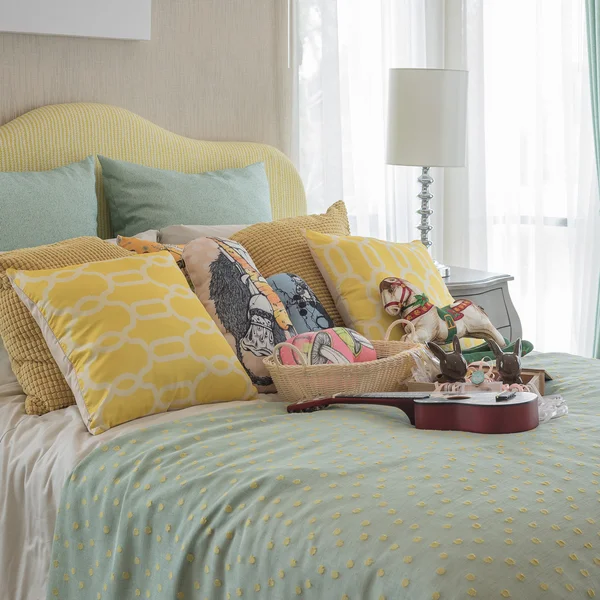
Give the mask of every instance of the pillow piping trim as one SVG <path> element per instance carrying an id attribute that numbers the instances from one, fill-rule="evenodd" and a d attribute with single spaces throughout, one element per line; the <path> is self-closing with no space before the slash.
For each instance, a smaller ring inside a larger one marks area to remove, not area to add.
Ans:
<path id="1" fill-rule="evenodd" d="M 74 396 L 77 405 L 81 413 L 86 429 L 90 430 L 89 428 L 92 418 L 85 403 L 74 366 L 62 348 L 59 341 L 47 320 L 37 305 L 18 285 L 14 279 L 14 274 L 8 274 L 9 279 L 14 290 L 19 298 L 27 308 L 37 324 L 40 328 L 44 339 L 52 356 L 56 362 Z M 54 340 L 54 343 L 49 343 L 49 338 Z"/>

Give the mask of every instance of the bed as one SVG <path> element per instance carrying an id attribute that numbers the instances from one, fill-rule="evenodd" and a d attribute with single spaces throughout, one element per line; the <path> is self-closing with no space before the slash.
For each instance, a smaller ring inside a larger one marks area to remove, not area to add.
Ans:
<path id="1" fill-rule="evenodd" d="M 288 415 L 277 395 L 260 396 L 257 400 L 196 407 L 140 419 L 92 437 L 87 431 L 75 406 L 39 417 L 24 415 L 23 400 L 4 353 L 0 348 L 0 528 L 0 599 L 80 598 L 278 598 L 414 599 L 481 598 L 591 598 L 600 592 L 600 362 L 567 355 L 541 354 L 525 359 L 526 366 L 546 369 L 554 378 L 547 391 L 567 397 L 570 414 L 522 435 L 494 436 L 414 430 L 401 412 L 383 408 L 335 408 L 311 414 Z M 173 135 L 128 112 L 98 104 L 46 106 L 0 128 L 0 169 L 15 170 L 52 168 L 97 153 L 160 167 L 203 170 L 241 165 L 256 159 L 265 160 L 271 184 L 273 213 L 277 218 L 305 212 L 302 184 L 290 163 L 278 152 L 262 145 L 197 142 Z M 109 223 L 99 188 L 101 234 L 110 238 Z"/>

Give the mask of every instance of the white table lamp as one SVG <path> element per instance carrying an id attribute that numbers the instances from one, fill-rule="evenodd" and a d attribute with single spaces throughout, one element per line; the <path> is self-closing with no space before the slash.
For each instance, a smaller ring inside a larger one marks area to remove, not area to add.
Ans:
<path id="1" fill-rule="evenodd" d="M 428 220 L 433 213 L 429 206 L 433 196 L 428 190 L 434 179 L 429 175 L 429 167 L 464 167 L 466 158 L 466 121 L 468 72 L 457 70 L 419 69 L 391 69 L 389 83 L 389 103 L 387 149 L 387 164 L 422 167 L 422 173 L 418 180 L 421 184 L 421 192 L 418 196 L 421 201 L 419 229 L 422 243 L 429 249 L 432 244 L 428 233 L 433 229 Z M 445 278 L 449 275 L 449 268 L 438 264 L 439 271 Z"/>

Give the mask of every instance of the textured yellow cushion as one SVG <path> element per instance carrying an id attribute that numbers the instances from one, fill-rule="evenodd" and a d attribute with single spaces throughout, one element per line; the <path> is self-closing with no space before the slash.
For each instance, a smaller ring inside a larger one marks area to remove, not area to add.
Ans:
<path id="1" fill-rule="evenodd" d="M 252 225 L 235 234 L 230 238 L 241 244 L 249 253 L 258 269 L 265 278 L 284 272 L 296 274 L 308 284 L 337 326 L 343 326 L 344 324 L 321 273 L 314 261 L 303 233 L 307 229 L 326 234 L 345 236 L 350 233 L 346 207 L 342 201 L 338 201 L 329 208 L 325 214 L 294 217 L 271 222 Z"/>
<path id="2" fill-rule="evenodd" d="M 168 251 L 49 270 L 31 271 L 8 270 L 7 274 L 17 294 L 35 317 L 51 351 L 73 392 L 84 422 L 92 434 L 98 434 L 122 423 L 148 415 L 205 403 L 251 399 L 256 391 L 229 345 L 191 289 Z"/>
<path id="3" fill-rule="evenodd" d="M 348 326 L 371 339 L 383 339 L 388 326 L 396 319 L 385 312 L 380 295 L 379 284 L 386 277 L 397 277 L 407 280 L 424 291 L 436 306 L 447 306 L 453 299 L 427 251 L 421 242 L 395 243 L 370 238 L 349 236 L 343 237 L 306 230 L 305 235 L 312 254 L 327 283 L 338 309 Z M 401 328 L 396 328 L 394 338 L 398 339 L 402 334 Z"/>
<path id="4" fill-rule="evenodd" d="M 43 269 L 58 268 L 91 261 L 101 261 L 131 255 L 125 250 L 95 237 L 80 237 L 50 245 L 13 251 L 0 255 L 0 334 L 10 358 L 13 370 L 26 396 L 25 409 L 28 414 L 41 415 L 53 410 L 64 408 L 75 403 L 73 395 L 52 356 L 38 326 L 13 289 L 6 274 L 7 268 L 22 269 Z"/>

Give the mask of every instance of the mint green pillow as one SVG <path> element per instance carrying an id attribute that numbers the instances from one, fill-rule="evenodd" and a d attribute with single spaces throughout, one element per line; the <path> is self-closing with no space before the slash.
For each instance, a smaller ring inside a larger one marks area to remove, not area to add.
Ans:
<path id="1" fill-rule="evenodd" d="M 95 188 L 94 157 L 89 157 L 81 161 L 49 171 L 21 172 L 0 172 L 0 251 L 5 251 L 48 244 L 76 237 L 97 235 L 97 216 L 98 206 Z"/>
<path id="2" fill-rule="evenodd" d="M 99 156 L 103 176 L 105 196 L 108 202 L 114 235 L 133 236 L 140 231 L 159 229 L 176 224 L 197 225 L 223 225 L 240 223 L 253 224 L 271 220 L 270 189 L 263 162 L 243 168 L 238 168 L 194 174 L 152 168 Z"/>

